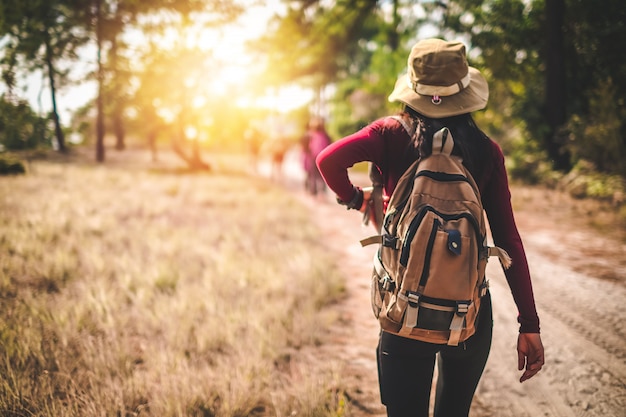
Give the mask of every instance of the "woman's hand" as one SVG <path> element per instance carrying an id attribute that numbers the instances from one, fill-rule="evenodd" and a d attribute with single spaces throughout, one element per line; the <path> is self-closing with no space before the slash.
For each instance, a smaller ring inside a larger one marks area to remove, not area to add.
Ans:
<path id="1" fill-rule="evenodd" d="M 363 201 L 359 211 L 364 213 L 366 210 L 369 204 L 371 197 L 373 189 L 373 187 L 364 187 L 363 189 L 362 187 L 363 197 Z"/>
<path id="2" fill-rule="evenodd" d="M 531 378 L 540 371 L 544 364 L 544 349 L 542 343 L 541 338 L 539 333 L 520 333 L 518 337 L 517 349 L 518 353 L 518 370 L 525 370 L 520 379 L 520 383 Z"/>

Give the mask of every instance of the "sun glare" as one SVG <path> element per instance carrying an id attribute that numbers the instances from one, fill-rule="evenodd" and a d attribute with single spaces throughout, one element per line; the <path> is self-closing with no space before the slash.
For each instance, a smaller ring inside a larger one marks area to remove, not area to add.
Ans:
<path id="1" fill-rule="evenodd" d="M 159 34 L 142 32 L 138 29 L 128 28 L 125 33 L 125 40 L 129 46 L 131 62 L 133 55 L 142 56 L 151 44 L 164 51 L 198 51 L 197 64 L 190 64 L 189 73 L 194 79 L 193 87 L 187 84 L 187 74 L 177 74 L 173 79 L 183 80 L 181 87 L 193 91 L 192 102 L 193 107 L 200 108 L 210 102 L 216 97 L 235 95 L 236 105 L 245 108 L 260 107 L 283 113 L 304 106 L 314 98 L 311 91 L 293 85 L 280 87 L 264 88 L 264 82 L 258 75 L 259 68 L 263 63 L 259 58 L 246 49 L 247 41 L 257 38 L 267 30 L 268 18 L 284 10 L 284 4 L 279 0 L 269 0 L 261 4 L 252 0 L 239 0 L 246 8 L 246 12 L 235 22 L 225 27 L 208 27 L 199 20 L 187 26 L 183 26 L 183 22 L 175 20 L 166 22 L 169 26 L 165 31 Z M 77 103 L 83 103 L 86 97 L 95 97 L 98 88 L 95 83 L 86 83 L 80 86 L 69 88 L 61 94 L 60 106 L 64 122 L 69 121 Z M 49 108 L 46 95 L 39 97 L 34 93 L 29 93 L 35 106 Z M 161 116 L 168 120 L 173 117 L 169 109 L 162 109 Z M 85 54 L 85 62 L 93 63 L 94 51 Z M 42 76 L 38 75 L 37 83 L 32 83 L 40 86 Z M 207 70 L 200 69 L 206 62 Z M 150 24 L 149 20 L 140 23 Z"/>
<path id="2" fill-rule="evenodd" d="M 188 26 L 168 30 L 163 36 L 162 46 L 167 49 L 183 45 L 189 50 L 197 50 L 199 54 L 206 54 L 209 70 L 205 78 L 196 81 L 202 88 L 195 91 L 194 106 L 198 107 L 210 100 L 210 96 L 224 96 L 237 90 L 237 105 L 244 108 L 255 107 L 267 108 L 280 112 L 287 112 L 307 104 L 312 98 L 312 92 L 296 86 L 287 86 L 273 89 L 263 88 L 263 81 L 256 72 L 259 68 L 258 58 L 246 49 L 246 42 L 262 35 L 266 29 L 268 19 L 275 13 L 280 12 L 284 6 L 277 0 L 268 1 L 262 6 L 252 1 L 245 0 L 239 2 L 247 7 L 246 12 L 235 22 L 227 26 L 218 28 L 206 27 L 200 20 Z M 254 89 L 245 87 L 251 85 L 254 80 Z"/>
<path id="3" fill-rule="evenodd" d="M 252 98 L 243 98 L 237 101 L 237 105 L 241 107 L 257 107 L 271 109 L 281 113 L 286 113 L 292 110 L 303 106 L 310 102 L 313 98 L 313 94 L 310 90 L 302 88 L 298 86 L 293 85 L 291 86 L 286 86 L 260 97 Z"/>

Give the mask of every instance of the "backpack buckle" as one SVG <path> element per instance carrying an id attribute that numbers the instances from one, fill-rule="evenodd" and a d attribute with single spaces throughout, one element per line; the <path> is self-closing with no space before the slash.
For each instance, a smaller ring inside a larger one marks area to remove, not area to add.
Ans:
<path id="1" fill-rule="evenodd" d="M 388 276 L 386 276 L 380 280 L 381 285 L 384 290 L 390 292 L 394 292 L 395 290 L 395 282 Z"/>
<path id="2" fill-rule="evenodd" d="M 456 314 L 462 316 L 466 315 L 468 313 L 470 302 L 466 301 L 456 301 Z"/>
<path id="3" fill-rule="evenodd" d="M 482 283 L 480 285 L 478 290 L 479 292 L 479 297 L 481 297 L 481 298 L 486 295 L 489 287 L 489 281 L 486 279 L 484 279 Z"/>
<path id="4" fill-rule="evenodd" d="M 407 305 L 405 313 L 404 321 L 404 325 L 401 330 L 401 334 L 405 333 L 410 334 L 413 328 L 417 326 L 418 317 L 419 301 L 420 297 L 418 293 L 407 291 Z"/>
<path id="5" fill-rule="evenodd" d="M 414 307 L 418 306 L 419 301 L 420 297 L 419 294 L 410 292 L 407 295 L 408 300 L 408 304 Z"/>
<path id="6" fill-rule="evenodd" d="M 395 249 L 398 249 L 398 237 L 387 234 L 383 234 L 385 235 L 382 235 L 382 246 L 391 248 Z"/>

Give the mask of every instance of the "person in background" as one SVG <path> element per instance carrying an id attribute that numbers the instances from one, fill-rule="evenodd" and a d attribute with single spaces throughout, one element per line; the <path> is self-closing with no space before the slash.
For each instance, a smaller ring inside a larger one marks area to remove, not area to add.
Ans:
<path id="1" fill-rule="evenodd" d="M 244 137 L 246 148 L 250 158 L 250 167 L 252 172 L 257 173 L 259 165 L 261 146 L 263 142 L 263 137 L 260 129 L 253 125 L 251 125 L 244 131 Z"/>
<path id="2" fill-rule="evenodd" d="M 538 373 L 544 364 L 544 352 L 527 259 L 515 221 L 510 199 L 511 194 L 501 148 L 482 132 L 470 114 L 486 106 L 489 94 L 487 82 L 478 70 L 468 66 L 464 45 L 460 42 L 449 42 L 438 39 L 427 39 L 414 44 L 408 59 L 408 71 L 398 79 L 389 100 L 403 105 L 399 118 L 387 117 L 379 119 L 360 130 L 328 146 L 317 157 L 317 164 L 328 187 L 335 192 L 339 203 L 357 211 L 365 212 L 371 194 L 351 182 L 348 169 L 358 162 L 370 161 L 381 173 L 385 200 L 391 195 L 399 179 L 412 162 L 430 153 L 433 133 L 447 126 L 455 140 L 454 154 L 461 156 L 464 164 L 477 182 L 495 243 L 511 255 L 514 264 L 504 272 L 518 310 L 519 333 L 517 347 L 520 382 L 526 381 Z M 435 362 L 438 366 L 434 412 L 435 417 L 468 417 L 473 397 L 487 360 L 491 346 L 493 321 L 490 295 L 488 291 L 481 302 L 476 333 L 465 342 L 457 346 L 426 343 L 381 331 L 377 351 L 378 370 L 381 399 L 390 417 L 427 417 Z"/>
<path id="3" fill-rule="evenodd" d="M 303 169 L 305 173 L 305 179 L 304 183 L 306 191 L 315 196 L 321 193 L 325 192 L 326 186 L 321 176 L 315 161 L 318 154 L 332 142 L 332 141 L 325 128 L 324 118 L 319 117 L 314 117 L 308 122 L 307 131 L 303 137 L 301 142 L 303 161 Z"/>

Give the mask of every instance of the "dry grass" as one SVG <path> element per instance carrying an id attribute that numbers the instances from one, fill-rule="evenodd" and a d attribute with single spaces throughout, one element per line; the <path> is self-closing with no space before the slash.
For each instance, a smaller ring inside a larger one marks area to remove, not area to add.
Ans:
<path id="1" fill-rule="evenodd" d="M 101 167 L 74 155 L 71 161 L 32 161 L 28 175 L 0 178 L 0 414 L 4 416 L 207 416 L 291 415 L 310 416 L 336 415 L 341 405 L 339 375 L 328 364 L 306 369 L 297 360 L 300 349 L 319 342 L 333 317 L 324 307 L 338 299 L 344 284 L 333 268 L 321 238 L 307 222 L 306 212 L 295 200 L 265 180 L 252 177 L 234 168 L 218 168 L 211 173 L 195 174 L 175 169 L 167 163 L 149 167 L 147 154 L 139 160 L 114 160 Z"/>

